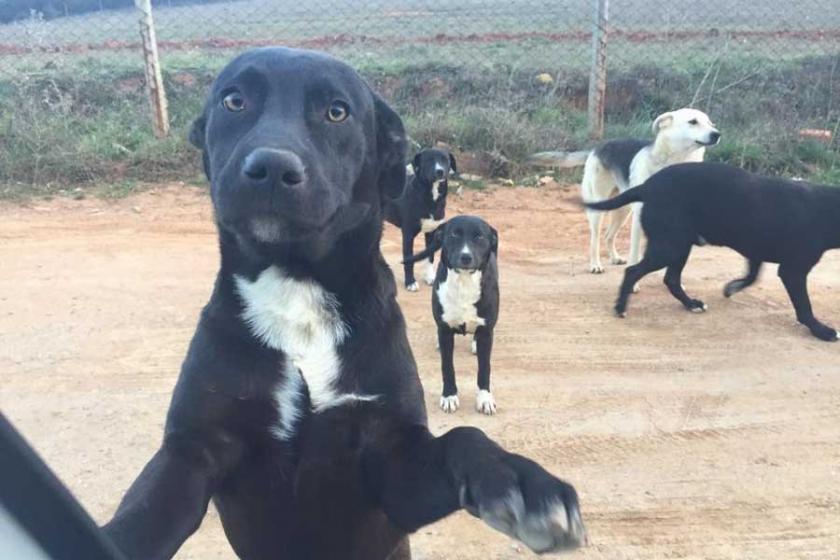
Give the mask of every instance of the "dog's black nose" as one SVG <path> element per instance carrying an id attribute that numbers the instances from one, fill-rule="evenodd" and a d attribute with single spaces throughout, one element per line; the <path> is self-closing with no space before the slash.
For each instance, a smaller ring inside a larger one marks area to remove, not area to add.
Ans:
<path id="1" fill-rule="evenodd" d="M 302 183 L 305 178 L 305 170 L 302 162 L 297 155 L 289 151 L 264 148 L 258 148 L 249 154 L 245 159 L 242 169 L 243 174 L 250 182 L 278 182 L 285 186 L 292 187 Z"/>
<path id="2" fill-rule="evenodd" d="M 473 263 L 473 257 L 471 254 L 467 253 L 462 253 L 459 257 L 459 261 L 462 266 L 471 266 Z"/>
<path id="3" fill-rule="evenodd" d="M 710 133 L 710 140 L 712 144 L 716 144 L 719 140 L 721 138 L 721 134 L 719 132 L 715 131 Z"/>

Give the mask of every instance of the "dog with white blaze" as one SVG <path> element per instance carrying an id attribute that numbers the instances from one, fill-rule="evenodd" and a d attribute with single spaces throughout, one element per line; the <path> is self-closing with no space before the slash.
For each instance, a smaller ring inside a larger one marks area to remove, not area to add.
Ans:
<path id="1" fill-rule="evenodd" d="M 128 560 L 163 560 L 171 558 L 199 526 L 212 499 L 234 553 L 243 560 L 409 560 L 409 534 L 462 508 L 540 553 L 575 548 L 587 541 L 575 489 L 532 461 L 504 450 L 478 429 L 459 426 L 437 437 L 428 430 L 423 391 L 396 296 L 395 279 L 380 250 L 384 201 L 396 197 L 406 180 L 406 136 L 401 119 L 351 67 L 323 53 L 283 48 L 261 48 L 239 55 L 218 74 L 189 138 L 201 150 L 219 236 L 220 265 L 211 297 L 203 309 L 173 394 L 160 447 L 133 482 L 104 530 Z"/>

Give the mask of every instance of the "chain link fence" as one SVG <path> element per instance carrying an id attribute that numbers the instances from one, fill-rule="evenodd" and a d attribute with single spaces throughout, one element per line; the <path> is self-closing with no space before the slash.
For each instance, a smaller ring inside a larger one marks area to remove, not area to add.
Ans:
<path id="1" fill-rule="evenodd" d="M 183 143 L 184 132 L 215 72 L 234 54 L 255 46 L 280 44 L 329 51 L 356 66 L 403 114 L 412 138 L 421 146 L 441 141 L 477 154 L 482 174 L 517 175 L 527 154 L 546 149 L 572 149 L 590 146 L 591 77 L 605 77 L 605 135 L 647 135 L 652 117 L 666 110 L 690 104 L 708 112 L 723 130 L 727 141 L 710 155 L 761 170 L 791 174 L 826 174 L 833 170 L 838 151 L 832 139 L 838 126 L 840 39 L 840 2 L 836 0 L 705 0 L 459 0 L 249 0 L 218 2 L 163 0 L 153 2 L 156 32 L 173 131 L 169 139 L 154 141 L 144 89 L 143 57 L 137 12 L 131 0 L 9 0 L 0 5 L 0 104 L 0 181 L 25 184 L 73 181 L 168 178 L 194 169 L 193 155 Z M 827 131 L 816 144 L 799 140 L 802 128 Z M 604 33 L 593 42 L 593 29 L 600 16 Z M 46 145 L 60 146 L 59 154 L 38 153 Z M 601 73 L 592 72 L 596 60 L 605 61 Z M 599 57 L 592 49 L 595 43 L 604 45 Z"/>

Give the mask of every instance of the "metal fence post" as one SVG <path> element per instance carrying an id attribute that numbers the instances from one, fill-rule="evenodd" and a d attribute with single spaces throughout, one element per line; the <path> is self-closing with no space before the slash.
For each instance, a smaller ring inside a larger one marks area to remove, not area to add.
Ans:
<path id="1" fill-rule="evenodd" d="M 588 100 L 588 122 L 590 138 L 601 139 L 604 133 L 604 115 L 606 92 L 607 49 L 608 31 L 608 12 L 609 0 L 594 0 L 594 22 L 592 36 L 592 63 L 589 81 Z"/>
<path id="2" fill-rule="evenodd" d="M 169 122 L 167 102 L 161 72 L 155 31 L 152 14 L 151 0 L 135 0 L 135 4 L 140 13 L 140 30 L 145 66 L 146 83 L 152 117 L 152 123 L 155 136 L 162 138 L 167 136 L 169 132 Z"/>

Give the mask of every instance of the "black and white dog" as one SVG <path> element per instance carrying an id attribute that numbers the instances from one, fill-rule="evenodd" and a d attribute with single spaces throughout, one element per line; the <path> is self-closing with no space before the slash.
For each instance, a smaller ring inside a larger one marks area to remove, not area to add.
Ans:
<path id="1" fill-rule="evenodd" d="M 424 150 L 416 154 L 412 161 L 413 176 L 409 178 L 400 197 L 385 204 L 385 219 L 401 229 L 405 287 L 409 291 L 418 291 L 418 285 L 414 276 L 413 246 L 415 237 L 420 233 L 424 233 L 426 249 L 430 246 L 432 233 L 442 222 L 445 216 L 446 200 L 448 192 L 448 178 L 451 173 L 457 173 L 456 161 L 453 155 L 446 150 L 434 148 Z M 429 255 L 424 280 L 429 286 L 434 282 L 435 274 L 433 255 Z"/>
<path id="2" fill-rule="evenodd" d="M 460 406 L 453 362 L 454 334 L 473 334 L 472 349 L 478 360 L 476 410 L 484 414 L 496 414 L 496 404 L 490 389 L 490 360 L 493 342 L 493 334 L 499 311 L 499 294 L 497 260 L 498 248 L 498 236 L 497 231 L 478 216 L 458 216 L 448 221 L 434 232 L 430 248 L 412 258 L 419 261 L 440 248 L 442 265 L 438 270 L 433 286 L 432 307 L 438 331 L 438 344 L 441 355 L 443 386 L 440 408 L 446 412 L 454 412 Z"/>
<path id="3" fill-rule="evenodd" d="M 129 559 L 149 560 L 169 559 L 199 526 L 212 498 L 234 551 L 242 559 L 300 559 L 393 560 L 410 558 L 407 534 L 462 508 L 539 552 L 577 547 L 586 539 L 575 490 L 528 459 L 504 451 L 477 428 L 456 428 L 437 438 L 429 433 L 421 386 L 398 304 L 393 276 L 379 249 L 383 223 L 381 202 L 391 186 L 404 184 L 406 138 L 401 120 L 350 67 L 324 54 L 283 48 L 262 48 L 244 53 L 224 68 L 212 86 L 203 113 L 194 124 L 190 140 L 202 150 L 219 234 L 221 262 L 213 293 L 202 313 L 170 404 L 162 445 L 127 492 L 105 530 Z"/>
<path id="4" fill-rule="evenodd" d="M 821 340 L 834 341 L 839 337 L 837 331 L 817 320 L 813 313 L 807 290 L 807 276 L 826 250 L 840 247 L 840 188 L 760 176 L 735 167 L 717 163 L 686 163 L 668 167 L 655 174 L 642 185 L 631 189 L 610 200 L 585 205 L 594 210 L 611 210 L 635 202 L 643 202 L 642 226 L 649 241 L 641 262 L 626 269 L 615 308 L 616 313 L 623 318 L 632 288 L 644 275 L 667 267 L 664 281 L 671 294 L 692 312 L 706 311 L 705 303 L 687 296 L 681 284 L 681 274 L 693 245 L 713 244 L 733 248 L 748 259 L 747 276 L 728 282 L 723 295 L 729 297 L 754 283 L 764 262 L 779 263 L 778 273 L 795 308 L 797 320 L 809 328 L 812 334 Z"/>

